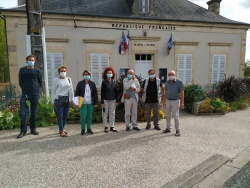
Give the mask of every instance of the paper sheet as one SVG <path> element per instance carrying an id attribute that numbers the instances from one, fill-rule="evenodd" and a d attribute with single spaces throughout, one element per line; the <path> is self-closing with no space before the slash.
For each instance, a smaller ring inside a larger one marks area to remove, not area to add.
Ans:
<path id="1" fill-rule="evenodd" d="M 77 97 L 72 98 L 72 100 L 74 103 L 76 105 L 80 108 L 82 105 L 84 101 L 84 98 L 80 96 L 75 96 Z"/>

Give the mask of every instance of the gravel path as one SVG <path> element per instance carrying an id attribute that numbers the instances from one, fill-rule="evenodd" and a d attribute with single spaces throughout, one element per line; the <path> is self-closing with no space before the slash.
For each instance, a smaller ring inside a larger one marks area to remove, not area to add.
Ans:
<path id="1" fill-rule="evenodd" d="M 36 136 L 28 134 L 21 139 L 16 139 L 19 130 L 12 130 L 0 131 L 0 187 L 8 188 L 11 187 L 34 187 L 38 188 L 47 187 L 117 187 L 126 187 L 157 188 L 169 182 L 181 174 L 194 167 L 215 154 L 221 154 L 232 159 L 250 145 L 250 107 L 247 110 L 232 112 L 225 115 L 205 116 L 193 116 L 188 114 L 182 113 L 181 118 L 181 131 L 182 135 L 179 137 L 174 137 L 175 129 L 169 134 L 164 134 L 160 131 L 154 130 L 145 130 L 145 123 L 138 124 L 141 129 L 139 132 L 135 131 L 125 132 L 125 123 L 116 123 L 117 133 L 104 133 L 103 128 L 101 124 L 93 124 L 94 135 L 90 135 L 80 136 L 80 124 L 65 125 L 70 135 L 68 138 L 62 138 L 58 136 L 58 126 L 42 128 L 38 128 L 40 135 Z M 165 130 L 165 120 L 160 120 L 160 127 Z"/>

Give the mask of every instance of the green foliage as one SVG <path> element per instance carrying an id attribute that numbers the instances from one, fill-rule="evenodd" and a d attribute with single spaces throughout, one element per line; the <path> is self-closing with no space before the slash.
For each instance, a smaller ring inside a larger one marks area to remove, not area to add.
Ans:
<path id="1" fill-rule="evenodd" d="M 9 80 L 9 72 L 8 63 L 7 48 L 6 39 L 5 24 L 4 20 L 0 17 L 0 82 L 8 82 Z"/>
<path id="2" fill-rule="evenodd" d="M 203 90 L 201 86 L 194 84 L 190 85 L 186 85 L 184 91 L 184 109 L 185 111 L 191 113 L 192 111 L 194 101 L 195 102 L 201 101 L 205 99 L 206 98 L 206 94 L 205 90 Z"/>
<path id="3" fill-rule="evenodd" d="M 94 108 L 92 116 L 92 122 L 95 123 L 101 123 L 102 121 L 102 111 L 101 104 L 98 104 L 97 107 Z"/>
<path id="4" fill-rule="evenodd" d="M 243 97 L 239 98 L 237 98 L 234 102 L 237 107 L 237 109 L 242 110 L 242 109 L 246 109 L 249 105 L 249 104 L 245 98 Z"/>
<path id="5" fill-rule="evenodd" d="M 48 100 L 45 95 L 46 94 L 42 94 L 40 100 L 39 99 L 39 104 L 36 116 L 37 116 L 37 126 L 42 126 L 44 127 L 53 125 L 56 121 L 56 119 L 57 119 L 54 111 L 53 108 L 52 104 L 51 99 L 49 96 Z"/>
<path id="6" fill-rule="evenodd" d="M 233 75 L 232 75 L 223 81 L 219 82 L 217 86 L 216 85 L 216 90 L 219 96 L 219 97 L 223 98 L 226 102 L 232 102 L 238 98 L 240 98 L 249 93 L 248 86 L 245 80 L 241 78 L 238 78 Z"/>
<path id="7" fill-rule="evenodd" d="M 246 77 L 250 77 L 250 60 L 247 60 L 246 64 L 245 62 L 244 75 Z"/>

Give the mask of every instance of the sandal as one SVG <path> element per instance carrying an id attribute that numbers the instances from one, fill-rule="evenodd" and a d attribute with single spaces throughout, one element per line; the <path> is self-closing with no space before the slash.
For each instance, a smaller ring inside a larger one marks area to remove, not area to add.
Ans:
<path id="1" fill-rule="evenodd" d="M 62 131 L 66 134 L 67 134 L 69 133 L 65 130 Z"/>
<path id="2" fill-rule="evenodd" d="M 177 130 L 175 136 L 180 136 L 180 132 L 178 131 Z"/>
<path id="3" fill-rule="evenodd" d="M 104 130 L 105 133 L 108 133 L 109 132 L 108 127 L 105 127 Z"/>
<path id="4" fill-rule="evenodd" d="M 63 131 L 59 131 L 60 136 L 63 137 L 67 137 L 67 134 Z"/>
<path id="5" fill-rule="evenodd" d="M 164 129 L 162 133 L 168 133 L 172 132 L 168 129 L 165 130 Z"/>

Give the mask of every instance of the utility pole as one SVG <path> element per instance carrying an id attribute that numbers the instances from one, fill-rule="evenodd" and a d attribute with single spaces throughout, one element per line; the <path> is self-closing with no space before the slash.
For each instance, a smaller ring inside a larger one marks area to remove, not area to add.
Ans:
<path id="1" fill-rule="evenodd" d="M 48 89 L 48 80 L 47 67 L 46 52 L 45 35 L 45 31 L 43 27 L 42 17 L 41 8 L 41 0 L 26 0 L 26 4 L 27 22 L 27 28 L 26 47 L 28 56 L 30 54 L 35 55 L 37 59 L 36 60 L 35 67 L 40 68 L 44 75 L 43 91 L 45 92 L 47 98 L 49 94 Z"/>

